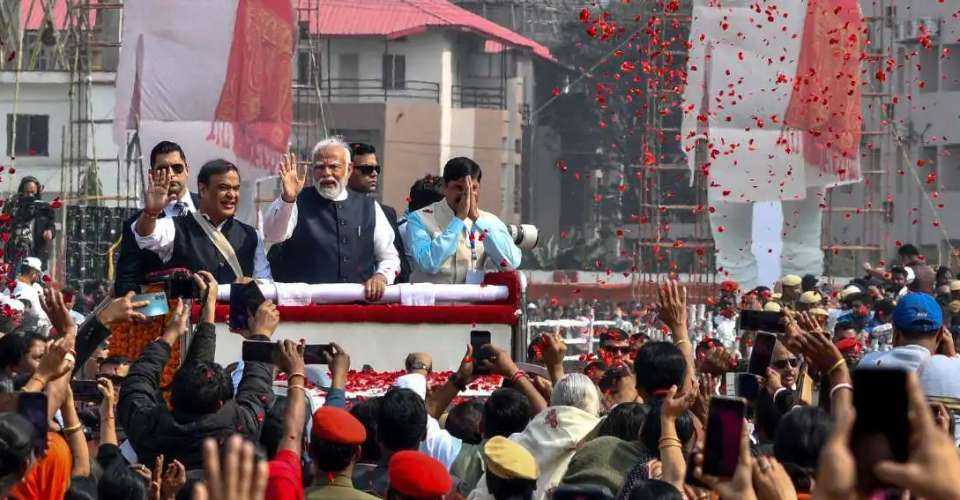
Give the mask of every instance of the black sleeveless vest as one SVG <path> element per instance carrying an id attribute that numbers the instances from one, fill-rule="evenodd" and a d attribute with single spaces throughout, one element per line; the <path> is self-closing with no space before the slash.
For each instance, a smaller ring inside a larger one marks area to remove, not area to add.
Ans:
<path id="1" fill-rule="evenodd" d="M 346 200 L 334 202 L 323 197 L 312 187 L 303 190 L 297 198 L 298 218 L 292 237 L 282 243 L 281 257 L 274 262 L 280 265 L 272 271 L 277 282 L 328 283 L 363 283 L 373 275 L 376 269 L 376 260 L 374 251 L 375 203 L 373 199 L 350 192 Z"/>
<path id="2" fill-rule="evenodd" d="M 224 258 L 191 215 L 173 217 L 176 230 L 172 257 L 166 267 L 184 267 L 193 272 L 205 270 L 211 273 L 219 283 L 233 283 L 237 278 Z M 231 218 L 222 225 L 221 231 L 233 248 L 245 276 L 253 276 L 258 237 L 255 228 Z"/>

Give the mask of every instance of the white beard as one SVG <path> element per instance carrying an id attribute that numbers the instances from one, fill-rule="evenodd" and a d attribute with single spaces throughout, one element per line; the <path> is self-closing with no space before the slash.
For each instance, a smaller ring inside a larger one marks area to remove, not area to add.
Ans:
<path id="1" fill-rule="evenodd" d="M 318 183 L 314 185 L 317 191 L 322 197 L 332 201 L 337 199 L 343 193 L 344 189 L 344 184 L 337 180 L 335 187 L 329 188 L 324 187 Z"/>

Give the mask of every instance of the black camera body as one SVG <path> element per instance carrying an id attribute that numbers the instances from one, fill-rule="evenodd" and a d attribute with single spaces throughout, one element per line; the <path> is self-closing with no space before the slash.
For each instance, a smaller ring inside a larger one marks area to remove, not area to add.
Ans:
<path id="1" fill-rule="evenodd" d="M 148 276 L 148 282 L 154 284 L 160 285 L 166 294 L 168 299 L 173 300 L 180 298 L 185 300 L 194 299 L 198 299 L 201 297 L 200 290 L 193 277 L 193 273 L 184 268 L 175 268 L 153 273 Z"/>

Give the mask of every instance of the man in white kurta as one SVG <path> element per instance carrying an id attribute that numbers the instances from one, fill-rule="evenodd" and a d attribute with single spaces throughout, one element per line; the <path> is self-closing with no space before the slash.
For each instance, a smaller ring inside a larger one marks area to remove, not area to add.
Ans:
<path id="1" fill-rule="evenodd" d="M 821 206 L 826 188 L 860 179 L 842 179 L 829 171 L 806 163 L 799 146 L 786 139 L 783 130 L 783 119 L 789 103 L 801 45 L 807 1 L 795 1 L 759 4 L 742 1 L 697 0 L 693 9 L 682 135 L 691 170 L 708 170 L 708 200 L 719 271 L 748 289 L 758 285 L 757 262 L 751 250 L 753 202 L 781 201 L 784 219 L 781 261 L 783 274 L 823 274 L 823 253 L 821 249 Z M 698 152 L 696 145 L 703 140 L 709 145 Z"/>

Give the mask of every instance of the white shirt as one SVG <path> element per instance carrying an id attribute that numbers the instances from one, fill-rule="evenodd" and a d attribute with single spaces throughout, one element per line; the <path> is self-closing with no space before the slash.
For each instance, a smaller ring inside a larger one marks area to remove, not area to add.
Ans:
<path id="1" fill-rule="evenodd" d="M 137 220 L 133 222 L 131 228 L 139 248 L 152 251 L 158 255 L 163 263 L 168 263 L 173 253 L 173 247 L 176 235 L 176 228 L 172 217 L 157 219 L 153 233 L 146 236 L 141 236 L 136 229 Z M 272 280 L 271 268 L 265 254 L 263 237 L 258 230 L 257 235 L 257 247 L 255 251 L 253 278 Z M 224 221 L 215 227 L 219 232 L 226 221 Z"/>
<path id="2" fill-rule="evenodd" d="M 374 254 L 377 261 L 376 273 L 381 274 L 386 278 L 387 284 L 393 284 L 400 270 L 400 262 L 399 255 L 394 245 L 395 234 L 378 202 L 375 202 Z M 298 221 L 299 214 L 296 202 L 290 203 L 286 202 L 279 196 L 270 206 L 264 218 L 264 239 L 271 244 L 281 243 L 292 237 Z M 350 194 L 349 190 L 345 188 L 342 193 L 331 201 L 345 201 Z M 363 196 L 354 192 L 353 196 Z"/>
<path id="3" fill-rule="evenodd" d="M 38 326 L 43 327 L 51 325 L 50 320 L 43 309 L 39 298 L 43 293 L 42 287 L 38 284 L 27 284 L 17 280 L 16 285 L 12 292 L 8 288 L 4 287 L 3 294 L 15 299 L 24 300 L 30 304 L 31 313 L 37 317 L 38 321 Z"/>
<path id="4" fill-rule="evenodd" d="M 165 217 L 172 217 L 180 215 L 176 210 L 176 205 L 178 202 L 183 204 L 187 214 L 197 211 L 192 199 L 192 196 L 188 191 L 182 199 L 171 201 L 164 209 Z"/>
<path id="5" fill-rule="evenodd" d="M 458 455 L 462 446 L 462 441 L 452 435 L 446 430 L 440 427 L 439 422 L 433 417 L 428 415 L 426 439 L 420 443 L 419 451 L 435 459 L 443 464 L 446 469 L 449 469 Z"/>

